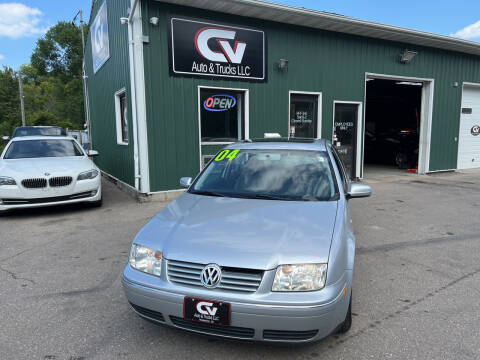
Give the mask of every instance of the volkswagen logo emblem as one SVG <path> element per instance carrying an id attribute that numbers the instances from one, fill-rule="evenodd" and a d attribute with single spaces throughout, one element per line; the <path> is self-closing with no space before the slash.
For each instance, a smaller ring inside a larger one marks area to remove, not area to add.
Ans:
<path id="1" fill-rule="evenodd" d="M 203 269 L 200 276 L 202 285 L 205 287 L 210 288 L 214 288 L 220 283 L 222 274 L 221 269 L 218 265 L 214 264 L 209 264 Z"/>
<path id="2" fill-rule="evenodd" d="M 50 173 L 46 172 L 43 174 L 47 177 L 51 175 Z"/>

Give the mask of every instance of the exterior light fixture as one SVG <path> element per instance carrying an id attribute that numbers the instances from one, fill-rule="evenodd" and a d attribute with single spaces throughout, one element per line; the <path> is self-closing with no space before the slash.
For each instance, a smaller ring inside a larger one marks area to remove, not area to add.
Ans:
<path id="1" fill-rule="evenodd" d="M 419 82 L 413 82 L 403 81 L 399 81 L 401 82 L 396 82 L 396 85 L 402 85 L 419 86 L 423 86 L 423 83 Z"/>
<path id="2" fill-rule="evenodd" d="M 157 17 L 151 17 L 150 20 L 149 20 L 152 25 L 157 26 L 159 22 L 159 18 Z"/>
<path id="3" fill-rule="evenodd" d="M 280 59 L 278 63 L 278 69 L 282 71 L 287 71 L 288 69 L 288 65 L 289 61 L 286 59 Z"/>
<path id="4" fill-rule="evenodd" d="M 417 52 L 405 49 L 400 55 L 400 62 L 407 64 L 411 62 L 418 53 Z"/>

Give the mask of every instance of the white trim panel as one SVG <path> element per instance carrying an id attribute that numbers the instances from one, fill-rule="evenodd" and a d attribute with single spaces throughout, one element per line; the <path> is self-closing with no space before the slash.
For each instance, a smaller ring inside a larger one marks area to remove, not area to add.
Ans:
<path id="1" fill-rule="evenodd" d="M 140 191 L 143 193 L 150 193 L 149 165 L 148 142 L 147 125 L 146 104 L 145 75 L 143 49 L 144 45 L 143 40 L 143 34 L 141 12 L 141 6 L 136 6 L 137 0 L 131 0 L 132 8 L 134 5 L 135 11 L 132 17 L 131 15 L 132 23 L 133 51 L 133 70 L 131 66 L 133 81 L 131 85 L 134 89 L 135 99 L 134 98 L 136 112 L 138 157 L 139 161 L 138 167 L 140 179 Z"/>
<path id="2" fill-rule="evenodd" d="M 337 32 L 410 44 L 425 46 L 466 53 L 480 55 L 480 46 L 477 42 L 395 26 L 383 24 L 325 12 L 275 3 L 259 0 L 204 0 L 200 1 L 182 0 L 160 0 L 163 2 L 199 8 L 246 17 L 268 20 L 273 20 L 278 22 Z"/>

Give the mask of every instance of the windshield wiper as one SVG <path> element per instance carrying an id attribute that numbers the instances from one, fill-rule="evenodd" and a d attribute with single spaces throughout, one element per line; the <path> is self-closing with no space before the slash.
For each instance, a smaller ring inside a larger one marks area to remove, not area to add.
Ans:
<path id="1" fill-rule="evenodd" d="M 235 197 L 245 198 L 254 199 L 274 200 L 291 201 L 296 201 L 296 199 L 284 197 L 277 196 L 265 194 L 249 194 L 247 195 L 235 194 Z"/>
<path id="2" fill-rule="evenodd" d="M 204 195 L 208 196 L 225 197 L 225 195 L 223 194 L 211 191 L 203 190 L 197 190 L 193 191 L 190 191 L 191 194 Z"/>

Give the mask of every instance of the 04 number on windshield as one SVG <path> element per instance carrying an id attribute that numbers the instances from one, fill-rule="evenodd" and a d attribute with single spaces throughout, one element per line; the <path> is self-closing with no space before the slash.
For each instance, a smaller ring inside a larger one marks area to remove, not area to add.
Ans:
<path id="1" fill-rule="evenodd" d="M 229 161 L 231 161 L 235 159 L 240 150 L 238 149 L 234 149 L 236 150 L 224 150 L 219 153 L 215 158 L 214 160 L 217 161 L 222 161 L 226 159 Z"/>

